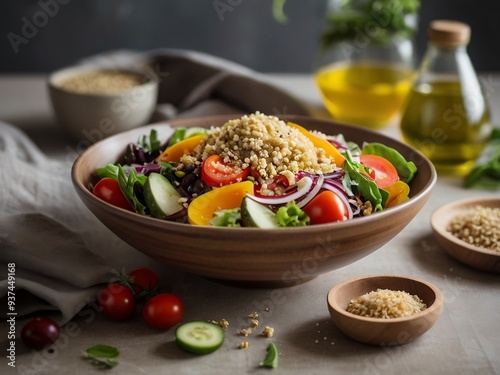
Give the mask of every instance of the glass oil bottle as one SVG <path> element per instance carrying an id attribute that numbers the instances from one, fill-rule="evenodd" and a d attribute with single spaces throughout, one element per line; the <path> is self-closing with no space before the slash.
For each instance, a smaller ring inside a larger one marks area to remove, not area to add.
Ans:
<path id="1" fill-rule="evenodd" d="M 475 71 L 466 50 L 470 37 L 470 27 L 462 22 L 443 20 L 437 20 L 430 23 L 428 49 L 422 61 L 420 68 L 405 105 L 400 123 L 402 135 L 405 142 L 419 150 L 432 161 L 439 174 L 462 176 L 467 174 L 486 145 L 492 129 L 488 104 Z"/>

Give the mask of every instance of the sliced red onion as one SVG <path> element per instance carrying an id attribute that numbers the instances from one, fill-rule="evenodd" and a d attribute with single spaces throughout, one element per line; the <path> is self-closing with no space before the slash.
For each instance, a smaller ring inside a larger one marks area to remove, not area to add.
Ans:
<path id="1" fill-rule="evenodd" d="M 330 143 L 340 151 L 341 150 L 348 150 L 348 147 L 347 147 L 343 144 L 342 143 L 330 138 L 329 138 L 326 140 Z"/>
<path id="2" fill-rule="evenodd" d="M 336 170 L 338 171 L 331 172 L 324 175 L 325 179 L 326 180 L 337 179 L 341 179 L 345 174 L 346 173 L 342 170 Z"/>
<path id="3" fill-rule="evenodd" d="M 348 213 L 348 219 L 352 219 L 353 217 L 353 211 L 350 203 L 344 193 L 343 189 L 339 189 L 337 186 L 330 184 L 326 183 L 322 185 L 323 189 L 331 191 L 337 195 L 343 202 L 347 209 Z"/>
<path id="4" fill-rule="evenodd" d="M 183 208 L 178 211 L 166 217 L 165 216 L 165 220 L 174 221 L 176 221 L 186 216 L 187 214 L 187 209 L 185 208 Z"/>
<path id="5" fill-rule="evenodd" d="M 309 192 L 313 184 L 313 180 L 308 177 L 304 177 L 298 181 L 297 184 L 298 189 L 293 193 L 282 196 L 258 196 L 252 195 L 247 193 L 247 196 L 251 199 L 259 203 L 264 204 L 274 205 L 285 204 L 293 200 L 297 201 L 299 199 Z"/>
<path id="6" fill-rule="evenodd" d="M 312 200 L 318 193 L 322 187 L 323 186 L 324 178 L 323 174 L 319 174 L 315 182 L 315 183 L 314 187 L 310 190 L 304 198 L 298 202 L 297 201 L 297 206 L 300 208 L 304 207 L 304 206 Z M 306 176 L 302 179 L 307 178 Z M 302 181 L 301 179 L 299 182 Z"/>
<path id="7" fill-rule="evenodd" d="M 324 185 L 330 185 L 334 187 L 346 197 L 347 200 L 348 196 L 348 195 L 341 181 L 335 180 L 326 180 L 325 178 Z"/>

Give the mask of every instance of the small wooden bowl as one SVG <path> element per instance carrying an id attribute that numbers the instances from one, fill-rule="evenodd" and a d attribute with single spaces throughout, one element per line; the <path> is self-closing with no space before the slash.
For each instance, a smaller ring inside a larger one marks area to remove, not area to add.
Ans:
<path id="1" fill-rule="evenodd" d="M 473 211 L 476 206 L 496 208 L 500 208 L 500 198 L 471 198 L 450 203 L 441 207 L 434 212 L 431 218 L 431 224 L 436 240 L 446 253 L 462 263 L 483 271 L 500 273 L 500 252 L 497 252 L 469 244 L 456 237 L 451 233 L 447 231 L 447 226 L 454 217 Z"/>
<path id="2" fill-rule="evenodd" d="M 345 281 L 333 287 L 327 295 L 328 308 L 334 322 L 343 333 L 357 341 L 372 345 L 387 346 L 403 345 L 415 340 L 429 330 L 436 322 L 442 310 L 443 302 L 443 296 L 440 290 L 432 284 L 419 279 L 395 275 L 374 275 L 356 278 Z M 364 317 L 347 312 L 346 309 L 350 301 L 377 289 L 387 289 L 397 291 L 404 291 L 410 294 L 418 296 L 428 306 L 424 311 L 408 317 L 387 319 Z"/>

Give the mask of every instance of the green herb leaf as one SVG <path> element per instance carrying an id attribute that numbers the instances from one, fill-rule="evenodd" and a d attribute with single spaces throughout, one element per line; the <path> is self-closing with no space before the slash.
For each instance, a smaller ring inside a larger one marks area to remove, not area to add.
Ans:
<path id="1" fill-rule="evenodd" d="M 288 19 L 284 12 L 284 6 L 286 2 L 286 0 L 273 0 L 272 9 L 272 13 L 275 20 L 282 24 L 286 24 L 288 21 Z"/>
<path id="2" fill-rule="evenodd" d="M 493 132 L 489 143 L 473 169 L 467 175 L 464 180 L 464 187 L 469 188 L 473 187 L 494 190 L 500 189 L 500 130 L 493 131 Z"/>
<path id="3" fill-rule="evenodd" d="M 383 210 L 383 206 L 384 202 L 387 197 L 382 195 L 382 190 L 378 188 L 375 182 L 370 180 L 359 172 L 359 168 L 364 169 L 363 165 L 352 160 L 349 151 L 344 154 L 346 158 L 342 168 L 345 172 L 343 180 L 343 185 L 350 191 L 357 195 L 357 193 L 369 201 L 370 201 L 373 207 L 374 211 L 378 211 Z"/>
<path id="4" fill-rule="evenodd" d="M 211 223 L 212 226 L 233 227 L 240 227 L 241 217 L 241 212 L 240 208 L 236 208 L 232 209 L 220 210 L 214 213 L 215 216 L 212 218 Z"/>
<path id="5" fill-rule="evenodd" d="M 263 367 L 276 368 L 278 367 L 279 358 L 279 354 L 276 345 L 273 343 L 268 344 L 266 359 L 265 357 L 264 361 L 260 362 L 259 365 Z"/>
<path id="6" fill-rule="evenodd" d="M 108 345 L 102 344 L 98 344 L 93 346 L 86 349 L 86 351 L 87 355 L 95 357 L 112 358 L 113 358 L 117 357 L 120 353 L 118 348 Z"/>
<path id="7" fill-rule="evenodd" d="M 100 368 L 104 368 L 108 369 L 116 366 L 119 362 L 115 359 L 120 353 L 118 348 L 109 345 L 99 344 L 91 347 L 87 348 L 85 352 L 84 358 L 88 361 L 93 365 Z"/>
<path id="8" fill-rule="evenodd" d="M 379 43 L 386 43 L 395 37 L 408 37 L 412 35 L 416 32 L 416 22 L 412 23 L 410 15 L 416 15 L 420 8 L 420 0 L 366 0 L 362 1 L 344 0 L 341 8 L 337 10 L 330 12 L 327 17 L 327 26 L 320 39 L 322 47 L 325 48 L 337 42 L 352 40 L 361 33 L 365 32 L 368 27 L 372 29 L 374 24 L 379 26 L 376 35 L 371 36 L 373 41 Z"/>
<path id="9" fill-rule="evenodd" d="M 147 152 L 154 153 L 160 150 L 161 146 L 161 144 L 157 136 L 157 131 L 154 129 L 152 129 L 149 136 L 143 135 L 140 137 L 137 143 Z"/>
<path id="10" fill-rule="evenodd" d="M 125 172 L 124 168 L 118 164 L 118 180 L 120 188 L 128 200 L 133 204 L 135 211 L 141 214 L 146 214 L 147 207 L 141 202 L 137 195 L 135 188 L 136 182 L 140 186 L 138 187 L 142 189 L 147 179 L 145 175 L 137 175 L 133 169 L 128 169 L 128 177 Z"/>
<path id="11" fill-rule="evenodd" d="M 279 208 L 276 214 L 276 218 L 279 225 L 283 227 L 305 226 L 310 223 L 310 219 L 304 211 L 300 208 L 293 201 L 286 204 L 288 205 Z"/>

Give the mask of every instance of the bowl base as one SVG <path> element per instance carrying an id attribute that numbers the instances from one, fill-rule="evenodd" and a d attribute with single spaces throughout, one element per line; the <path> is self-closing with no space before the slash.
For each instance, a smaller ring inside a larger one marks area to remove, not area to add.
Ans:
<path id="1" fill-rule="evenodd" d="M 211 278 L 207 278 L 207 279 L 217 283 L 240 288 L 268 289 L 285 288 L 300 285 L 304 283 L 308 282 L 318 277 L 316 276 L 310 276 L 306 277 L 290 280 L 232 280 Z"/>

